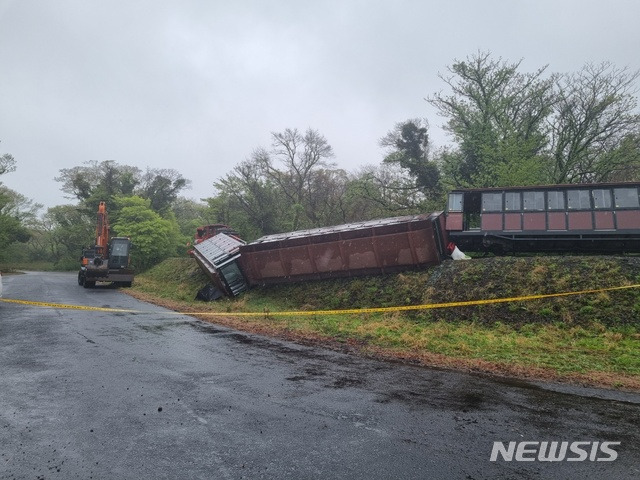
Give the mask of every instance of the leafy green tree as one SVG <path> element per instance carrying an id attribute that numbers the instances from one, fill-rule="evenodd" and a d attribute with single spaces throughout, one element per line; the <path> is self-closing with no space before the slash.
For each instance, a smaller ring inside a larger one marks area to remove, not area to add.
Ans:
<path id="1" fill-rule="evenodd" d="M 616 165 L 615 169 L 606 175 L 605 179 L 611 181 L 636 181 L 640 180 L 640 134 L 631 134 L 624 137 L 616 148 L 612 149 L 607 155 L 611 159 L 603 159 L 602 164 Z"/>
<path id="2" fill-rule="evenodd" d="M 416 187 L 421 189 L 426 193 L 436 193 L 439 188 L 440 174 L 438 167 L 435 162 L 429 160 L 430 146 L 428 132 L 428 123 L 426 119 L 412 119 L 396 124 L 393 130 L 387 133 L 380 141 L 380 145 L 390 150 L 383 162 L 397 164 L 408 171 L 416 180 Z"/>
<path id="3" fill-rule="evenodd" d="M 447 119 L 446 128 L 458 146 L 455 152 L 448 151 L 442 158 L 444 169 L 449 175 L 448 182 L 455 186 L 489 186 L 544 183 L 548 180 L 547 174 L 549 165 L 548 158 L 544 155 L 548 140 L 545 121 L 550 113 L 554 99 L 553 91 L 554 77 L 542 78 L 546 67 L 529 74 L 519 72 L 521 62 L 509 63 L 492 59 L 489 53 L 479 52 L 463 61 L 456 61 L 449 69 L 449 76 L 440 76 L 451 89 L 451 94 L 438 93 L 427 100 Z"/>
<path id="4" fill-rule="evenodd" d="M 100 162 L 93 160 L 86 162 L 81 166 L 60 170 L 60 175 L 54 179 L 62 183 L 61 190 L 72 198 L 76 199 L 91 212 L 96 212 L 100 202 L 104 201 L 109 205 L 114 204 L 114 199 L 119 196 L 132 196 L 135 188 L 140 182 L 141 171 L 137 167 L 123 166 L 112 160 Z"/>
<path id="5" fill-rule="evenodd" d="M 0 193 L 3 194 L 6 200 L 3 205 L 2 212 L 18 220 L 24 227 L 29 228 L 33 226 L 37 220 L 38 214 L 43 206 L 40 204 L 34 202 L 23 195 L 0 184 Z"/>
<path id="6" fill-rule="evenodd" d="M 85 210 L 72 205 L 62 205 L 49 208 L 43 216 L 31 230 L 31 237 L 27 245 L 29 256 L 32 260 L 42 260 L 52 262 L 55 267 L 63 269 L 73 269 L 78 268 L 79 264 L 78 260 L 83 249 L 93 244 L 95 240 L 95 215 L 89 215 Z"/>
<path id="7" fill-rule="evenodd" d="M 150 200 L 135 196 L 117 198 L 119 214 L 116 223 L 112 223 L 112 234 L 119 236 L 125 236 L 130 238 L 132 243 L 132 262 L 137 269 L 145 270 L 167 258 L 175 255 L 178 247 L 183 245 L 183 239 L 179 232 L 179 228 L 176 221 L 162 218 L 159 214 L 152 210 Z"/>
<path id="8" fill-rule="evenodd" d="M 43 207 L 33 202 L 17 192 L 14 191 L 5 186 L 0 181 L 0 260 L 6 259 L 8 248 L 17 241 L 23 243 L 29 240 L 30 235 L 27 227 L 35 225 L 38 210 Z M 3 154 L 0 158 L 0 175 L 16 170 L 16 161 L 12 155 L 8 154 Z"/>
<path id="9" fill-rule="evenodd" d="M 495 186 L 555 183 L 597 182 L 619 179 L 640 179 L 640 115 L 637 110 L 637 82 L 640 77 L 640 71 L 618 68 L 607 62 L 598 65 L 587 64 L 577 73 L 542 76 L 546 67 L 527 74 L 519 72 L 521 62 L 511 63 L 491 59 L 490 53 L 479 53 L 464 61 L 454 63 L 449 69 L 450 76 L 442 77 L 452 91 L 448 94 L 437 93 L 429 100 L 447 120 L 446 128 L 452 135 L 456 146 L 441 151 L 439 156 L 447 186 Z"/>
<path id="10" fill-rule="evenodd" d="M 99 162 L 95 161 L 89 161 L 80 166 L 60 170 L 60 175 L 54 179 L 62 184 L 61 190 L 80 202 L 90 212 L 96 212 L 100 202 L 105 200 L 112 216 L 117 216 L 116 198 L 136 195 L 150 200 L 151 209 L 161 214 L 166 213 L 179 194 L 181 190 L 188 187 L 190 182 L 182 177 L 179 173 L 171 169 L 149 169 L 143 174 L 139 168 L 126 165 L 121 165 L 112 160 Z"/>
<path id="11" fill-rule="evenodd" d="M 225 223 L 218 221 L 209 208 L 207 204 L 183 197 L 178 197 L 173 203 L 171 210 L 178 224 L 181 234 L 191 239 L 194 236 L 196 228 L 200 226 L 215 223 Z"/>
<path id="12" fill-rule="evenodd" d="M 283 205 L 276 186 L 269 179 L 264 176 L 259 163 L 252 160 L 245 160 L 239 164 L 226 176 L 214 183 L 219 193 L 215 198 L 207 200 L 218 222 L 229 224 L 237 229 L 246 239 L 256 238 L 263 235 L 283 231 L 281 223 Z"/>
<path id="13" fill-rule="evenodd" d="M 5 253 L 10 244 L 17 242 L 24 242 L 28 241 L 30 234 L 23 224 L 21 217 L 15 211 L 15 203 L 14 198 L 16 193 L 9 189 L 0 185 L 0 259 L 4 259 Z"/>
<path id="14" fill-rule="evenodd" d="M 33 202 L 22 195 L 8 188 L 0 183 L 0 259 L 5 258 L 8 247 L 16 242 L 24 243 L 28 241 L 31 235 L 28 229 L 36 223 L 38 210 L 43 206 Z M 15 167 L 15 162 L 10 155 L 4 155 L 2 158 L 10 160 L 0 166 L 5 172 L 12 171 Z"/>
<path id="15" fill-rule="evenodd" d="M 139 196 L 150 200 L 151 208 L 162 215 L 168 212 L 182 190 L 189 187 L 190 181 L 184 178 L 176 171 L 172 169 L 148 169 L 141 178 L 139 186 L 135 191 Z"/>

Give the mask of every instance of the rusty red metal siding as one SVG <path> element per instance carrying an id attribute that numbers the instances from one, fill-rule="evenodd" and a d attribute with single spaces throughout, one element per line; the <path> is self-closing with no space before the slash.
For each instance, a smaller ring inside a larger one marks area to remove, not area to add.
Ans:
<path id="1" fill-rule="evenodd" d="M 593 230 L 592 211 L 584 211 L 582 212 L 568 212 L 568 230 Z"/>
<path id="2" fill-rule="evenodd" d="M 598 211 L 594 213 L 595 229 L 600 230 L 614 230 L 614 219 L 612 211 Z"/>
<path id="3" fill-rule="evenodd" d="M 502 221 L 502 213 L 486 213 L 481 215 L 481 230 L 486 231 L 492 231 L 503 230 Z"/>
<path id="4" fill-rule="evenodd" d="M 342 247 L 343 254 L 341 261 L 340 270 L 360 270 L 368 268 L 372 268 L 378 265 L 382 266 L 386 263 L 376 251 L 379 250 L 381 239 L 372 240 L 374 238 L 364 238 L 360 239 L 353 239 L 343 242 L 338 242 L 338 247 Z"/>
<path id="5" fill-rule="evenodd" d="M 522 215 L 519 213 L 504 213 L 504 229 L 510 231 L 522 231 Z"/>
<path id="6" fill-rule="evenodd" d="M 523 230 L 527 231 L 534 230 L 546 230 L 546 216 L 544 212 L 538 212 L 534 213 L 523 213 Z"/>
<path id="7" fill-rule="evenodd" d="M 309 250 L 310 258 L 314 263 L 316 272 L 323 273 L 341 270 L 344 265 L 342 258 L 342 254 L 340 246 L 337 242 L 326 242 L 324 243 L 311 245 Z"/>
<path id="8" fill-rule="evenodd" d="M 566 213 L 564 212 L 547 212 L 548 230 L 566 230 L 567 226 Z"/>
<path id="9" fill-rule="evenodd" d="M 253 270 L 254 275 L 259 274 L 259 275 L 268 277 L 275 276 L 281 276 L 283 277 L 288 275 L 285 265 L 280 256 L 280 250 L 274 250 L 270 251 L 262 251 L 257 252 L 251 257 Z M 241 260 L 245 259 L 244 251 L 242 253 Z"/>
<path id="10" fill-rule="evenodd" d="M 616 213 L 617 228 L 623 230 L 636 229 L 640 229 L 640 210 L 618 210 Z"/>
<path id="11" fill-rule="evenodd" d="M 250 285 L 284 283 L 314 279 L 371 274 L 387 273 L 419 267 L 439 264 L 441 259 L 440 247 L 436 239 L 432 221 L 445 222 L 440 217 L 428 216 L 409 217 L 404 221 L 394 219 L 393 223 L 374 225 L 367 224 L 332 227 L 337 231 L 331 232 L 319 228 L 306 232 L 292 232 L 291 237 L 286 235 L 265 237 L 265 241 L 242 246 L 239 262 Z"/>
<path id="12" fill-rule="evenodd" d="M 452 231 L 463 231 L 463 214 L 456 212 L 451 212 L 447 214 L 446 223 L 446 229 Z"/>

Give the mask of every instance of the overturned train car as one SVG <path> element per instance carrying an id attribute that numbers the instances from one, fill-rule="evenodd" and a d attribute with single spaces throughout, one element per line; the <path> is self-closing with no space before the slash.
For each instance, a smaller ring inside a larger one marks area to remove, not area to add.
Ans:
<path id="1" fill-rule="evenodd" d="M 219 290 L 229 296 L 235 296 L 255 285 L 290 283 L 309 280 L 390 273 L 440 264 L 447 254 L 448 238 L 444 227 L 445 217 L 441 212 L 427 215 L 404 216 L 265 236 L 251 243 L 247 243 L 223 233 L 214 236 L 194 246 L 193 256 Z"/>

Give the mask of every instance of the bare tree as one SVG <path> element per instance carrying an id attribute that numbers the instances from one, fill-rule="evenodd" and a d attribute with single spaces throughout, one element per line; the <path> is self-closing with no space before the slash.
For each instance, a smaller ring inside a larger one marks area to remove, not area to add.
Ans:
<path id="1" fill-rule="evenodd" d="M 620 171 L 637 178 L 640 172 L 640 161 L 638 147 L 638 138 L 640 134 L 640 116 L 637 112 L 636 83 L 640 75 L 638 71 L 632 72 L 625 68 L 620 69 L 607 62 L 597 65 L 589 64 L 576 74 L 569 74 L 559 77 L 557 83 L 557 97 L 554 116 L 551 120 L 551 153 L 554 161 L 553 180 L 558 183 L 606 181 L 620 176 Z"/>
<path id="2" fill-rule="evenodd" d="M 409 214 L 424 211 L 425 205 L 429 200 L 422 190 L 416 187 L 415 182 L 407 173 L 406 169 L 394 163 L 384 163 L 379 166 L 370 166 L 362 168 L 355 177 L 352 183 L 352 188 L 360 199 L 351 207 L 360 209 L 358 219 L 372 218 L 394 214 Z"/>
<path id="3" fill-rule="evenodd" d="M 0 156 L 0 175 L 10 172 L 15 170 L 16 166 L 16 162 L 13 156 L 7 153 Z"/>
<path id="4" fill-rule="evenodd" d="M 0 175 L 10 172 L 15 170 L 15 166 L 16 164 L 15 160 L 13 156 L 9 154 L 3 154 L 0 158 Z"/>
<path id="5" fill-rule="evenodd" d="M 281 192 L 288 200 L 291 206 L 292 222 L 291 228 L 295 230 L 301 227 L 302 213 L 313 214 L 309 207 L 309 200 L 321 186 L 315 181 L 315 177 L 322 174 L 323 170 L 335 167 L 329 160 L 333 155 L 333 150 L 324 136 L 315 130 L 309 128 L 303 136 L 297 129 L 287 129 L 281 133 L 272 133 L 272 151 L 261 149 L 254 152 L 253 159 L 263 170 L 265 176 L 278 186 Z M 313 224 L 313 219 L 306 215 Z"/>

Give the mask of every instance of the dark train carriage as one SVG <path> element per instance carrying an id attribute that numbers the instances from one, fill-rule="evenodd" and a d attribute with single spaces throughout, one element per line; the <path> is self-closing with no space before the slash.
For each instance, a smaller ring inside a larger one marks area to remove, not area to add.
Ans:
<path id="1" fill-rule="evenodd" d="M 489 250 L 497 253 L 510 251 L 549 252 L 640 252 L 640 210 L 639 183 L 601 183 L 597 184 L 585 184 L 453 190 L 449 195 L 446 216 L 446 229 L 451 240 L 463 250 L 478 251 Z"/>
<path id="2" fill-rule="evenodd" d="M 241 255 L 238 262 L 250 285 L 284 283 L 317 279 L 386 273 L 439 264 L 445 252 L 446 236 L 444 229 L 444 219 L 441 214 L 436 213 L 429 215 L 405 216 L 266 236 L 239 248 Z"/>

